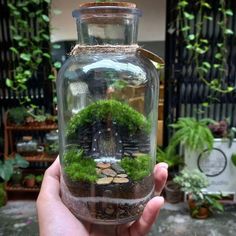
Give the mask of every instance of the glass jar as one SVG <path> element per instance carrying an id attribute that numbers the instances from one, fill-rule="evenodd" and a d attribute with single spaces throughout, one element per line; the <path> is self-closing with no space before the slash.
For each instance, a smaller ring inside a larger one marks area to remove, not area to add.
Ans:
<path id="1" fill-rule="evenodd" d="M 23 154 L 23 153 L 28 154 L 33 154 L 37 152 L 38 141 L 37 143 L 36 139 L 35 141 L 32 136 L 23 136 L 21 140 L 19 140 L 16 144 L 16 148 L 17 152 Z"/>
<path id="2" fill-rule="evenodd" d="M 50 132 L 45 135 L 45 152 L 50 155 L 58 154 L 59 148 L 59 141 L 58 132 L 54 130 Z"/>
<path id="3" fill-rule="evenodd" d="M 73 50 L 70 57 L 60 69 L 57 85 L 59 123 L 60 159 L 62 169 L 61 186 L 62 200 L 75 216 L 84 220 L 99 224 L 123 224 L 134 220 L 139 217 L 148 201 L 153 197 L 154 191 L 153 169 L 156 158 L 156 143 L 157 109 L 159 81 L 157 72 L 150 60 L 140 54 L 137 46 L 138 20 L 141 14 L 140 10 L 136 8 L 135 4 L 127 3 L 88 3 L 83 5 L 72 14 L 76 17 L 79 41 Z"/>

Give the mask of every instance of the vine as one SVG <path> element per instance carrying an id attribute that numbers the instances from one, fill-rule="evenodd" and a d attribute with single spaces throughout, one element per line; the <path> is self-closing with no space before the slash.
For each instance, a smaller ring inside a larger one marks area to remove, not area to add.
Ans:
<path id="1" fill-rule="evenodd" d="M 221 39 L 217 43 L 216 49 L 212 48 L 212 53 L 214 53 L 214 62 L 212 63 L 204 56 L 211 50 L 208 38 L 203 36 L 203 28 L 207 21 L 213 21 L 213 17 L 208 14 L 212 7 L 206 0 L 199 0 L 195 3 L 198 5 L 198 15 L 196 16 L 191 12 L 190 8 L 189 1 L 184 0 L 180 0 L 177 7 L 178 13 L 178 23 L 186 44 L 186 49 L 191 52 L 192 58 L 192 63 L 195 65 L 197 77 L 209 87 L 213 91 L 221 93 L 227 93 L 232 92 L 235 88 L 227 85 L 225 79 L 228 75 L 227 60 L 228 52 L 227 45 L 228 37 L 235 33 L 228 27 L 228 22 L 229 18 L 233 16 L 232 10 L 227 8 L 224 0 L 219 0 L 219 7 L 218 9 L 221 14 L 221 18 L 217 22 L 221 35 Z M 206 78 L 210 78 L 209 80 Z"/>
<path id="2" fill-rule="evenodd" d="M 23 104 L 30 101 L 30 97 L 28 95 L 20 96 L 22 94 L 26 94 L 27 88 L 27 83 L 32 76 L 36 73 L 42 63 L 47 63 L 51 64 L 51 56 L 49 52 L 49 48 L 45 46 L 45 42 L 50 40 L 50 34 L 49 17 L 45 13 L 43 8 L 43 4 L 50 6 L 51 0 L 35 0 L 13 1 L 12 0 L 8 2 L 8 7 L 10 12 L 11 20 L 10 29 L 13 41 L 13 46 L 9 49 L 13 53 L 14 61 L 12 75 L 6 79 L 6 85 L 13 90 L 16 94 L 20 103 Z M 37 22 L 35 26 L 37 29 L 36 31 L 34 27 L 29 26 L 29 19 L 34 22 Z M 48 79 L 55 80 L 55 76 L 51 73 L 48 77 Z M 54 67 L 58 68 L 61 66 L 59 62 L 54 63 Z M 27 18 L 25 17 L 27 14 Z"/>

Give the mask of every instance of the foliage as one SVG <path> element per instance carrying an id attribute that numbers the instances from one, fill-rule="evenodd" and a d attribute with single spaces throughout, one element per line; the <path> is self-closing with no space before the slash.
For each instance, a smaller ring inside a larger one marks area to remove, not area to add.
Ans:
<path id="1" fill-rule="evenodd" d="M 227 8 L 225 0 L 219 0 L 219 5 L 218 12 L 222 15 L 216 19 L 217 24 L 219 27 L 219 32 L 218 41 L 214 44 L 214 48 L 210 48 L 210 39 L 207 38 L 203 32 L 204 26 L 213 22 L 213 18 L 209 12 L 213 8 L 207 0 L 198 0 L 195 4 L 198 8 L 198 16 L 195 16 L 192 11 L 193 7 L 191 7 L 189 1 L 185 0 L 179 0 L 177 8 L 178 14 L 178 23 L 186 45 L 186 49 L 190 51 L 191 55 L 191 61 L 196 69 L 196 73 L 199 79 L 203 82 L 213 91 L 223 93 L 227 93 L 232 91 L 236 88 L 227 85 L 226 79 L 228 75 L 227 56 L 228 56 L 227 43 L 229 39 L 234 33 L 229 27 L 229 21 L 233 14 L 232 10 Z M 212 51 L 214 58 L 213 63 L 207 59 L 205 55 L 209 53 L 209 51 Z M 211 77 L 208 81 L 207 77 Z M 212 27 L 216 27 L 218 26 L 213 26 L 211 23 Z"/>
<path id="2" fill-rule="evenodd" d="M 35 178 L 36 183 L 41 184 L 43 180 L 43 176 L 44 178 L 43 174 L 39 175 L 36 175 Z"/>
<path id="3" fill-rule="evenodd" d="M 84 126 L 89 126 L 95 122 L 105 122 L 111 120 L 115 122 L 119 125 L 127 128 L 130 133 L 134 133 L 142 129 L 146 130 L 150 127 L 149 123 L 143 115 L 135 110 L 127 104 L 111 99 L 109 100 L 100 100 L 91 104 L 72 117 L 68 124 L 67 129 L 67 135 L 70 136 L 76 133 L 78 129 Z"/>
<path id="4" fill-rule="evenodd" d="M 142 179 L 146 176 L 150 175 L 151 171 L 151 158 L 150 156 L 146 154 L 147 155 L 142 155 L 135 158 L 128 157 L 124 157 L 121 161 L 120 163 L 121 167 L 125 170 L 126 173 L 132 180 L 137 181 L 141 180 Z"/>
<path id="5" fill-rule="evenodd" d="M 4 188 L 4 184 L 0 183 L 0 207 L 4 205 L 6 201 L 6 193 Z"/>
<path id="6" fill-rule="evenodd" d="M 196 199 L 202 194 L 202 189 L 207 187 L 209 184 L 205 174 L 196 169 L 192 170 L 184 169 L 172 180 L 176 183 L 181 186 L 182 191 L 186 192 L 187 193 L 192 194 L 193 198 Z"/>
<path id="7" fill-rule="evenodd" d="M 231 160 L 235 167 L 236 167 L 236 153 L 232 153 Z"/>
<path id="8" fill-rule="evenodd" d="M 69 149 L 64 155 L 64 160 L 63 162 L 65 166 L 64 170 L 67 175 L 74 181 L 83 181 L 91 183 L 93 183 L 97 180 L 98 176 L 96 172 L 96 164 L 94 160 L 90 158 L 86 158 L 84 155 L 83 150 L 75 149 Z"/>
<path id="9" fill-rule="evenodd" d="M 18 124 L 23 124 L 28 114 L 27 115 L 27 110 L 26 108 L 21 106 L 22 107 L 17 107 L 9 109 L 8 111 L 8 115 L 9 119 L 11 122 L 20 125 Z"/>
<path id="10" fill-rule="evenodd" d="M 174 148 L 170 148 L 170 146 L 167 146 L 163 151 L 161 148 L 157 147 L 157 154 L 156 159 L 157 163 L 163 162 L 167 163 L 169 167 L 173 167 L 178 165 L 183 164 L 182 157 L 177 154 Z"/>
<path id="11" fill-rule="evenodd" d="M 186 147 L 192 150 L 203 150 L 207 148 L 208 149 L 212 151 L 214 138 L 209 128 L 208 127 L 209 122 L 213 122 L 212 120 L 208 119 L 203 119 L 199 121 L 198 121 L 194 118 L 187 117 L 183 118 L 179 118 L 176 124 L 169 125 L 176 130 L 173 136 L 171 137 L 170 142 L 171 147 L 169 148 L 174 149 L 177 145 L 182 144 Z"/>
<path id="12" fill-rule="evenodd" d="M 35 179 L 35 175 L 33 174 L 29 174 L 25 176 L 24 179 L 24 180 L 28 180 Z"/>
<path id="13" fill-rule="evenodd" d="M 14 57 L 15 64 L 14 66 L 13 75 L 9 78 L 6 79 L 6 85 L 16 92 L 18 94 L 18 98 L 21 103 L 29 102 L 30 98 L 27 96 L 19 96 L 19 92 L 26 92 L 27 88 L 27 82 L 34 74 L 38 69 L 42 62 L 51 64 L 51 56 L 49 53 L 49 48 L 45 46 L 45 42 L 50 42 L 49 17 L 45 13 L 44 7 L 48 7 L 52 0 L 35 0 L 13 1 L 8 1 L 8 7 L 10 12 L 11 20 L 12 18 L 10 28 L 13 40 L 13 45 L 10 49 Z M 37 22 L 37 30 L 30 26 L 27 17 L 33 22 Z M 49 75 L 49 79 L 55 79 L 55 75 Z"/>
<path id="14" fill-rule="evenodd" d="M 17 154 L 11 159 L 5 160 L 5 162 L 4 162 L 0 160 L 0 176 L 5 182 L 9 181 L 14 172 L 15 169 L 20 168 L 27 168 L 29 166 L 29 162 L 24 159 L 23 157 L 18 154 Z"/>

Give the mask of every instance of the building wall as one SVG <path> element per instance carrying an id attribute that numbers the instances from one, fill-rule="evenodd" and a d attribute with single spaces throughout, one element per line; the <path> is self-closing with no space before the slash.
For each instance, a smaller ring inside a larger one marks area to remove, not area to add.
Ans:
<path id="1" fill-rule="evenodd" d="M 130 2 L 136 3 L 138 8 L 142 9 L 143 15 L 140 20 L 139 35 L 139 41 L 164 41 L 165 37 L 165 28 L 166 0 L 134 0 Z M 79 4 L 85 2 L 89 2 L 92 0 L 52 0 L 52 8 L 51 18 L 52 34 L 51 39 L 53 42 L 63 40 L 73 40 L 77 38 L 75 21 L 72 17 L 71 13 L 74 9 L 78 8 Z M 53 15 L 53 9 L 58 9 L 63 12 L 59 15 Z"/>

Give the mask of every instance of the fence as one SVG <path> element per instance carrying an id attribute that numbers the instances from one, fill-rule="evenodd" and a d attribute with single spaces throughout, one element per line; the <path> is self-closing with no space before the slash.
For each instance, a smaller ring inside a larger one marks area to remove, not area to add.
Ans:
<path id="1" fill-rule="evenodd" d="M 236 126 L 236 120 L 235 116 L 236 112 L 236 94 L 235 90 L 229 93 L 222 93 L 214 92 L 196 76 L 196 66 L 191 59 L 191 51 L 186 49 L 186 43 L 183 39 L 183 34 L 180 29 L 180 25 L 177 20 L 178 11 L 177 8 L 178 1 L 172 0 L 167 0 L 166 47 L 165 58 L 166 62 L 165 79 L 165 84 L 164 137 L 164 142 L 166 146 L 171 135 L 171 131 L 168 125 L 175 122 L 180 117 L 196 117 L 197 119 L 206 118 L 211 118 L 217 120 L 225 119 L 230 117 L 231 126 Z M 210 65 L 214 63 L 215 48 L 218 41 L 222 36 L 219 24 L 217 23 L 222 16 L 222 14 L 219 10 L 219 4 L 220 0 L 208 0 L 213 9 L 208 9 L 208 15 L 212 17 L 212 21 L 208 21 L 208 23 L 204 24 L 201 33 L 209 42 L 209 52 L 201 59 L 209 61 Z M 232 0 L 225 1 L 227 9 L 231 9 L 234 13 L 228 23 L 228 27 L 234 32 L 234 36 L 228 37 L 227 46 L 228 54 L 227 59 L 228 75 L 224 78 L 229 86 L 236 87 L 236 7 L 236 1 Z M 196 21 L 202 16 L 199 13 L 199 9 L 195 0 L 189 0 L 190 8 L 194 15 L 192 26 L 195 32 Z M 202 104 L 209 100 L 209 95 L 214 98 L 207 107 L 203 107 Z M 214 73 L 213 68 L 205 79 L 210 82 L 212 73 Z"/>

